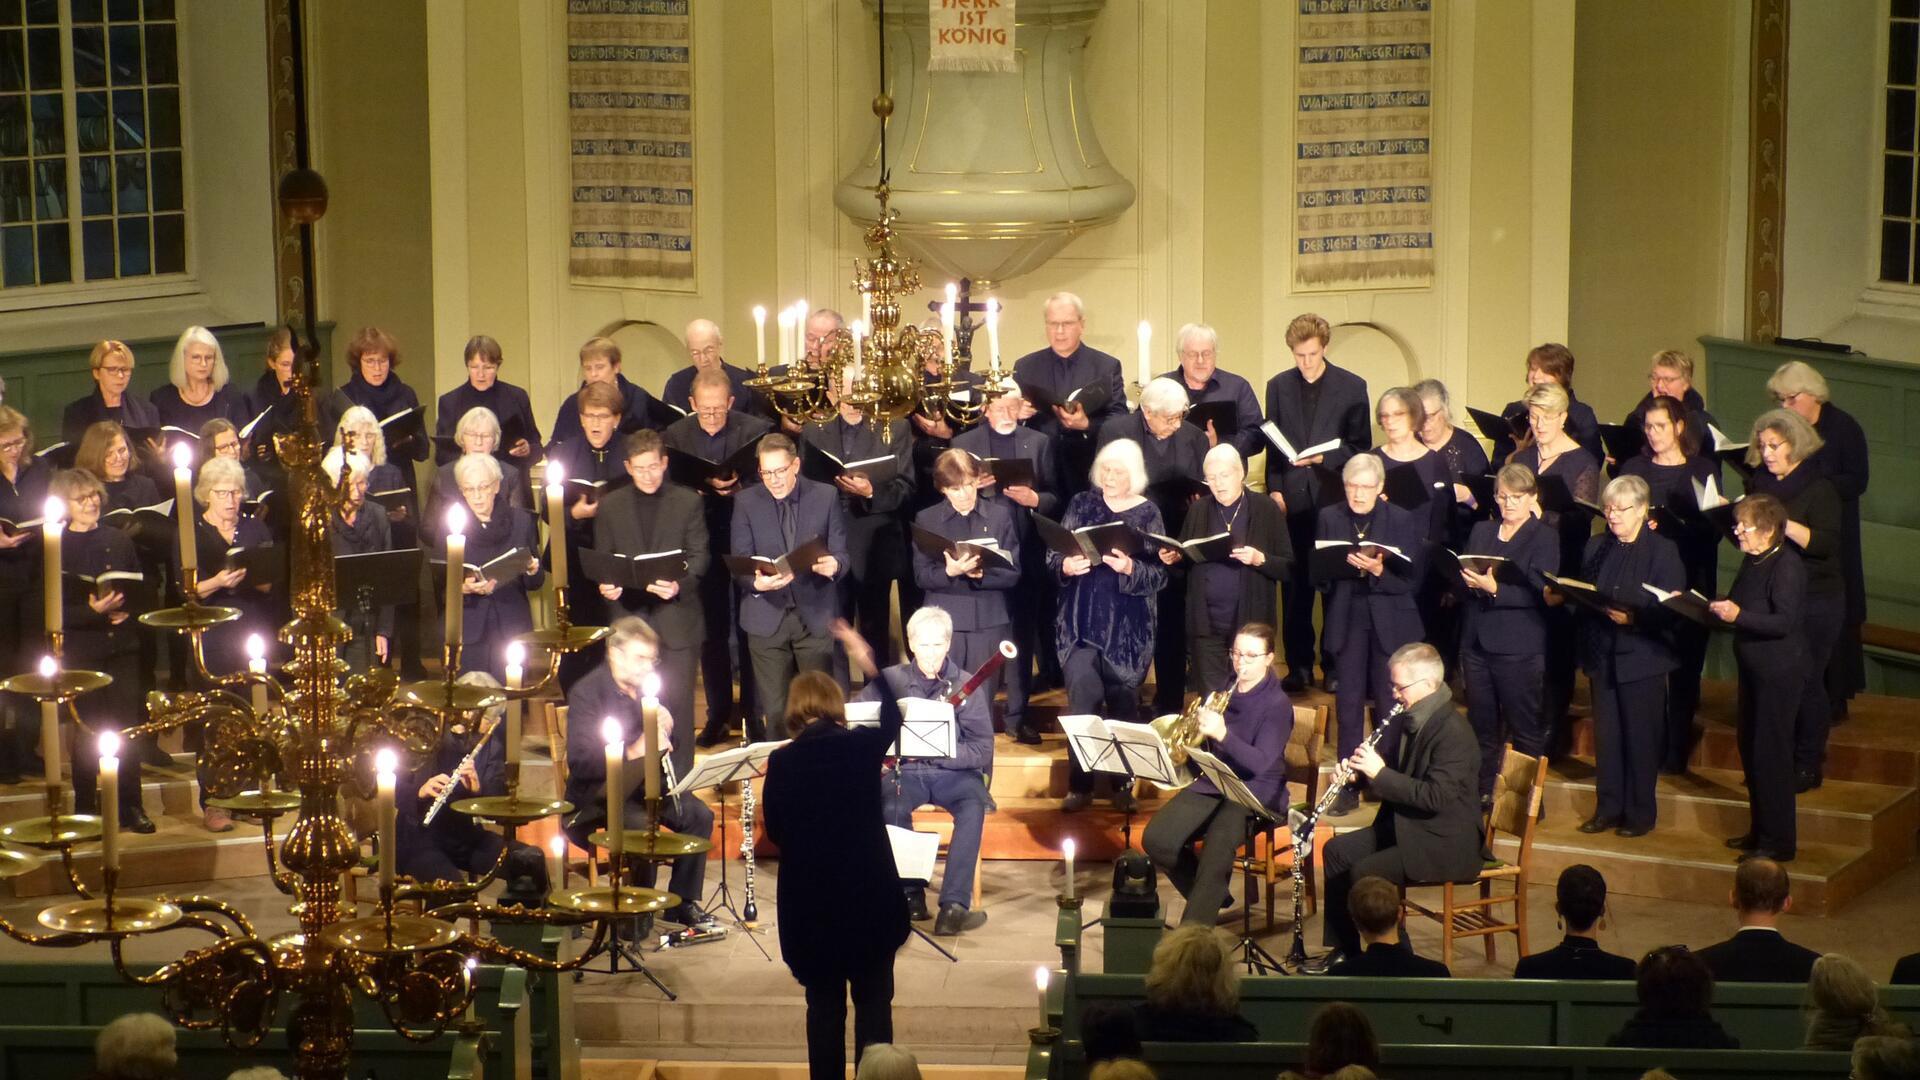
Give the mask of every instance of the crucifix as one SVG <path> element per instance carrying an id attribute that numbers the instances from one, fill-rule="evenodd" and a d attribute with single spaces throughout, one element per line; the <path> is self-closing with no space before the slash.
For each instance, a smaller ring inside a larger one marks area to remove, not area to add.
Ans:
<path id="1" fill-rule="evenodd" d="M 955 302 L 955 333 L 956 367 L 969 365 L 971 361 L 971 339 L 975 330 L 984 326 L 984 321 L 976 322 L 972 317 L 975 311 L 984 315 L 988 308 L 987 301 L 971 301 L 971 278 L 959 278 Z M 945 302 L 943 298 L 927 302 L 927 308 L 937 316 Z"/>

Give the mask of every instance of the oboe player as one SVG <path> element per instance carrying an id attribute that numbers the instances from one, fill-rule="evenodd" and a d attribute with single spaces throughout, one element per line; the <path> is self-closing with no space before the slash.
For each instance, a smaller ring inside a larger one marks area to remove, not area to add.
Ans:
<path id="1" fill-rule="evenodd" d="M 989 796 L 985 780 L 992 767 L 994 737 L 990 709 L 992 679 L 985 682 L 955 707 L 955 755 L 944 758 L 900 758 L 896 775 L 881 781 L 887 823 L 911 829 L 913 810 L 928 804 L 949 811 L 954 822 L 934 930 L 937 935 L 955 935 L 985 923 L 986 914 L 970 910 L 974 875 Z M 885 669 L 882 674 L 895 697 L 947 700 L 965 686 L 971 673 L 948 658 L 954 634 L 952 617 L 944 610 L 930 605 L 912 613 L 905 630 L 911 660 Z M 929 917 L 923 887 L 916 883 L 904 886 L 913 919 L 921 922 Z M 855 700 L 880 701 L 878 683 L 869 680 Z"/>
<path id="2" fill-rule="evenodd" d="M 1273 673 L 1274 627 L 1263 623 L 1248 623 L 1239 629 L 1227 654 L 1233 669 L 1232 696 L 1224 713 L 1201 709 L 1198 725 L 1207 749 L 1228 763 L 1263 805 L 1274 807 L 1285 788 L 1284 750 L 1293 728 L 1291 701 Z M 1212 926 L 1229 898 L 1229 876 L 1235 852 L 1244 840 L 1248 812 L 1225 798 L 1204 775 L 1185 788 L 1154 815 L 1143 835 L 1143 849 L 1187 900 L 1181 922 Z M 1194 841 L 1204 842 L 1196 854 Z"/>

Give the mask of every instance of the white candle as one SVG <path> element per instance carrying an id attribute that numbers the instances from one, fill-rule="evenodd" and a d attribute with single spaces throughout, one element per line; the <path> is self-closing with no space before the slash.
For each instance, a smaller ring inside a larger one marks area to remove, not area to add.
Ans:
<path id="1" fill-rule="evenodd" d="M 625 754 L 625 739 L 623 730 L 617 718 L 609 716 L 602 720 L 602 736 L 605 743 L 605 756 L 608 850 L 610 854 L 624 850 L 624 811 L 625 793 L 622 781 L 622 771 Z"/>
<path id="2" fill-rule="evenodd" d="M 766 371 L 766 308 L 761 305 L 755 305 L 752 310 L 752 314 L 756 328 L 756 361 L 758 370 L 762 372 Z"/>
<path id="3" fill-rule="evenodd" d="M 62 537 L 64 530 L 65 502 L 57 496 L 49 496 L 43 506 L 44 622 L 50 637 L 63 631 Z"/>
<path id="4" fill-rule="evenodd" d="M 548 867 L 550 891 L 563 888 L 566 874 L 565 866 L 568 842 L 564 835 L 556 834 L 548 840 Z"/>
<path id="5" fill-rule="evenodd" d="M 477 973 L 479 959 L 475 956 L 469 956 L 465 962 L 466 975 L 469 988 L 468 1001 L 464 1019 L 471 1021 L 476 1018 L 476 1001 L 479 988 Z"/>
<path id="6" fill-rule="evenodd" d="M 248 636 L 245 647 L 248 658 L 248 670 L 253 679 L 250 684 L 252 708 L 256 717 L 264 716 L 268 706 L 268 690 L 264 679 L 266 674 L 265 643 L 261 635 L 253 634 Z"/>
<path id="7" fill-rule="evenodd" d="M 42 700 L 40 704 L 41 716 L 41 739 L 46 783 L 51 786 L 59 783 L 61 779 L 61 743 L 58 724 L 58 703 L 52 700 Z M 39 669 L 43 677 L 52 680 L 58 672 L 57 662 L 50 656 L 43 656 Z M 58 814 L 62 808 L 56 806 L 53 813 Z"/>
<path id="8" fill-rule="evenodd" d="M 862 290 L 862 323 L 871 327 L 873 321 L 872 314 L 873 309 L 872 296 L 870 290 Z"/>
<path id="9" fill-rule="evenodd" d="M 940 311 L 942 339 L 945 353 L 948 357 L 957 359 L 955 348 L 956 339 L 955 314 L 955 302 L 951 299 L 942 304 Z"/>
<path id="10" fill-rule="evenodd" d="M 518 764 L 521 759 L 522 719 L 523 702 L 520 698 L 510 697 L 506 704 L 504 761 L 510 765 Z M 522 689 L 524 676 L 525 646 L 519 642 L 512 642 L 506 650 L 506 686 L 511 692 Z"/>
<path id="11" fill-rule="evenodd" d="M 657 674 L 650 673 L 643 678 L 642 695 L 642 712 L 646 762 L 645 781 L 645 794 L 650 804 L 657 803 L 661 794 L 659 703 L 660 680 Z"/>
<path id="12" fill-rule="evenodd" d="M 790 367 L 792 360 L 791 309 L 780 311 L 777 317 L 777 338 L 779 363 L 783 368 Z"/>
<path id="13" fill-rule="evenodd" d="M 1043 965 L 1035 968 L 1035 982 L 1038 994 L 1039 1016 L 1039 1027 L 1043 1029 L 1049 1027 L 1048 990 L 1050 975 L 1049 969 Z"/>
<path id="14" fill-rule="evenodd" d="M 1138 358 L 1140 386 L 1144 389 L 1152 379 L 1150 349 L 1152 330 L 1149 322 L 1143 319 L 1138 325 L 1138 338 L 1139 354 Z"/>
<path id="15" fill-rule="evenodd" d="M 98 740 L 98 765 L 99 801 L 102 823 L 102 857 L 104 867 L 109 871 L 117 871 L 119 864 L 118 809 L 119 799 L 118 784 L 120 736 L 116 733 L 109 731 L 101 734 Z"/>
<path id="16" fill-rule="evenodd" d="M 565 503 L 563 491 L 564 471 L 560 463 L 550 459 L 547 464 L 547 483 L 546 490 L 549 521 L 549 540 L 552 578 L 556 590 L 566 589 L 568 576 L 565 525 Z"/>
<path id="17" fill-rule="evenodd" d="M 194 530 L 194 503 L 191 492 L 193 452 L 184 441 L 173 448 L 175 499 L 174 510 L 178 527 L 180 560 L 184 571 L 197 570 L 197 548 Z"/>
<path id="18" fill-rule="evenodd" d="M 395 882 L 397 850 L 397 820 L 396 797 L 398 757 L 392 748 L 382 748 L 375 756 L 377 791 L 379 866 L 379 884 L 383 895 L 390 895 Z"/>
<path id="19" fill-rule="evenodd" d="M 465 545 L 464 531 L 467 515 L 463 507 L 455 506 L 449 509 L 447 517 L 447 567 L 445 591 L 445 644 L 450 647 L 461 644 L 463 633 L 463 601 L 462 584 L 464 579 Z"/>
<path id="20" fill-rule="evenodd" d="M 1000 360 L 998 329 L 1000 306 L 997 300 L 990 299 L 987 303 L 985 316 L 989 345 L 989 362 L 991 367 L 998 368 Z"/>
<path id="21" fill-rule="evenodd" d="M 1069 902 L 1076 898 L 1076 885 L 1074 869 L 1074 864 L 1076 849 L 1076 842 L 1071 837 L 1063 841 L 1064 868 L 1065 872 L 1064 891 L 1064 896 Z"/>

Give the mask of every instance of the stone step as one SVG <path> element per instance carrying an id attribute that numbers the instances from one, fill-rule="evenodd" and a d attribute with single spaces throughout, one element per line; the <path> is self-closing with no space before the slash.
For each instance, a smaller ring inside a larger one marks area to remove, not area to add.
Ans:
<path id="1" fill-rule="evenodd" d="M 237 821 L 233 831 L 215 835 L 204 830 L 196 806 L 183 814 L 150 814 L 159 830 L 150 836 L 121 832 L 121 886 L 129 889 L 264 875 L 268 869 L 261 827 Z M 42 897 L 72 892 L 56 853 L 31 872 L 0 882 L 0 888 L 14 898 Z M 72 858 L 73 870 L 83 885 L 97 890 L 100 884 L 100 848 L 97 842 L 75 847 Z M 283 836 L 291 822 L 282 818 L 275 836 Z"/>

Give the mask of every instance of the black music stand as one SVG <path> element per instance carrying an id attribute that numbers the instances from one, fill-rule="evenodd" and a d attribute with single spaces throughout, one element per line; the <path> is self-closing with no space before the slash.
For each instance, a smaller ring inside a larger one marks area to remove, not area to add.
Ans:
<path id="1" fill-rule="evenodd" d="M 752 743 L 711 755 L 697 762 L 684 778 L 670 790 L 669 795 L 676 799 L 710 787 L 718 793 L 721 854 L 721 870 L 720 879 L 703 910 L 711 915 L 726 913 L 770 963 L 771 957 L 757 937 L 766 931 L 759 924 L 749 925 L 745 916 L 734 906 L 729 882 L 725 792 L 726 785 L 737 780 L 749 783 L 765 774 L 766 763 L 771 754 L 790 740 Z"/>
<path id="2" fill-rule="evenodd" d="M 1160 738 L 1149 725 L 1106 720 L 1089 716 L 1060 716 L 1059 721 L 1067 737 L 1070 750 L 1085 771 L 1105 773 L 1125 777 L 1130 786 L 1141 778 L 1166 786 L 1178 786 L 1183 780 L 1182 771 L 1173 762 Z M 1133 815 L 1132 800 L 1128 800 L 1123 827 L 1123 844 L 1130 849 Z"/>
<path id="3" fill-rule="evenodd" d="M 1252 900 L 1256 885 L 1251 858 L 1253 844 L 1260 830 L 1277 820 L 1271 811 L 1262 804 L 1233 770 L 1221 759 L 1197 746 L 1188 749 L 1189 759 L 1226 799 L 1247 811 L 1245 843 L 1248 847 L 1249 858 L 1243 861 L 1243 898 L 1242 927 L 1236 947 L 1240 962 L 1246 963 L 1248 974 L 1287 973 L 1282 964 L 1271 956 L 1256 940 L 1252 930 Z"/>

